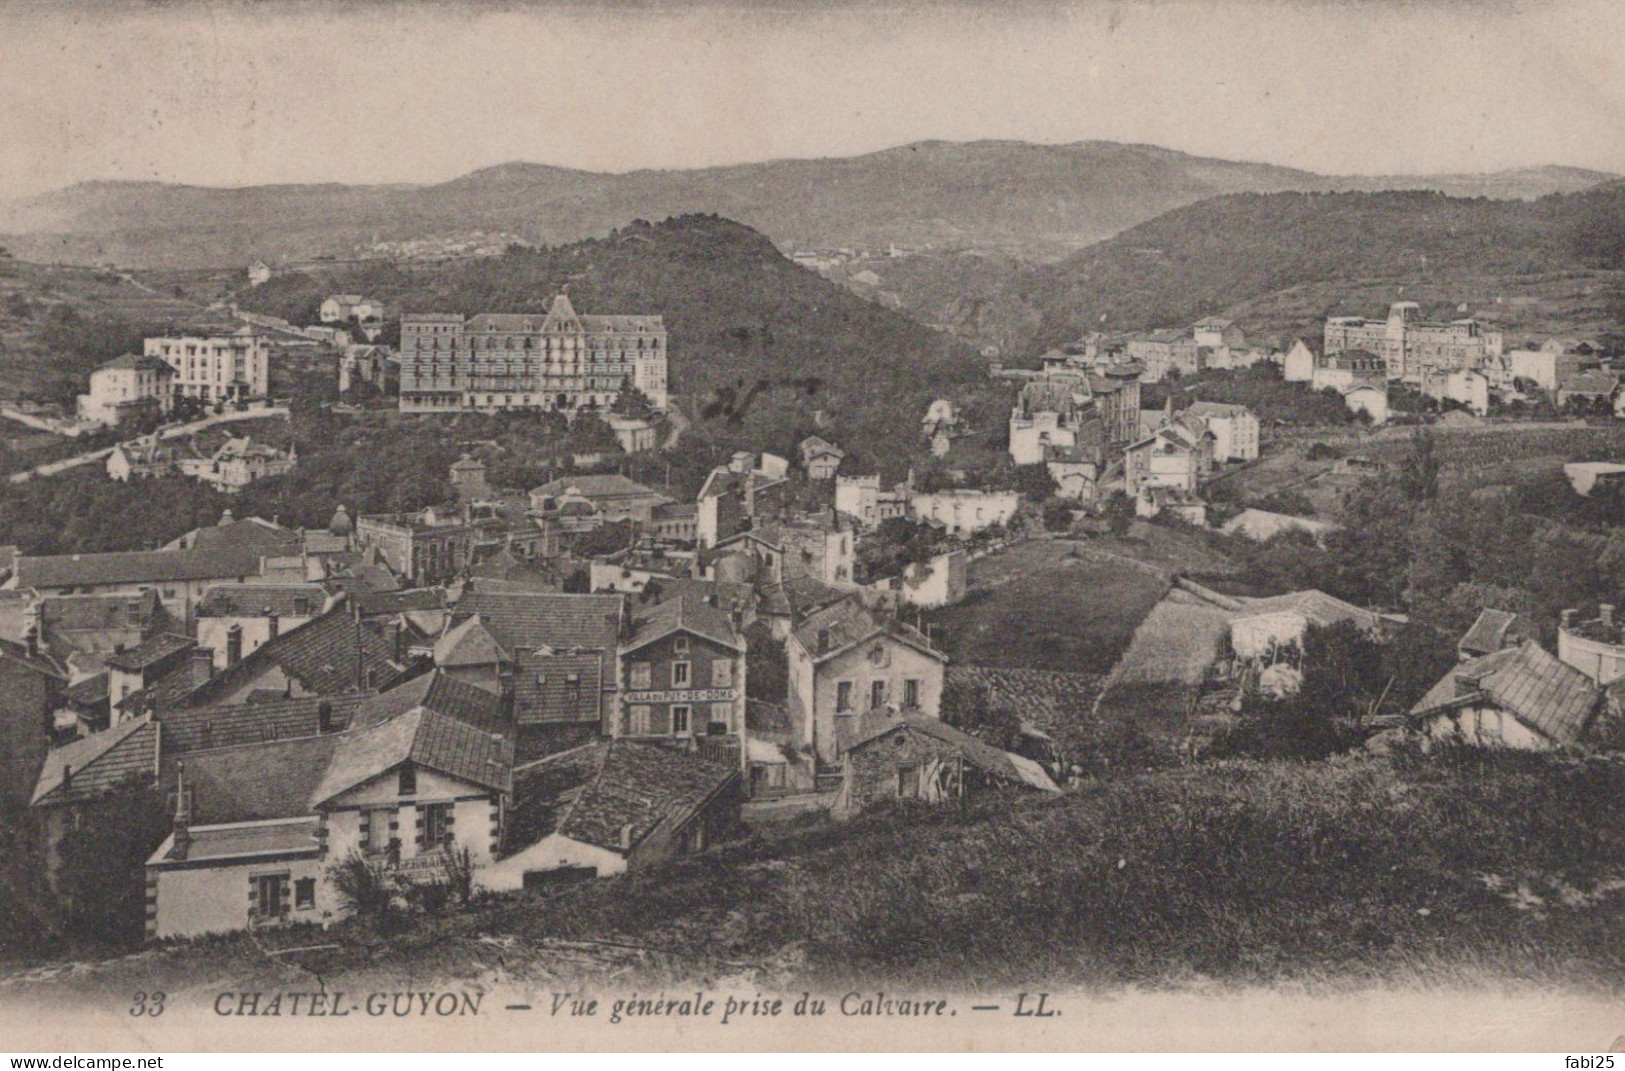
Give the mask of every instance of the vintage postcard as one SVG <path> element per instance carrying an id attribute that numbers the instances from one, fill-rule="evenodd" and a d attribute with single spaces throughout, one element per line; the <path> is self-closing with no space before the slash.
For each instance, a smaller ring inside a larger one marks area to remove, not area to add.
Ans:
<path id="1" fill-rule="evenodd" d="M 0 10 L 0 1047 L 19 1054 L 310 1050 L 1545 1050 L 1603 1057 L 1625 1034 L 1625 35 L 1625 10 L 1604 0 L 909 0 L 560 3 L 32 2 Z"/>

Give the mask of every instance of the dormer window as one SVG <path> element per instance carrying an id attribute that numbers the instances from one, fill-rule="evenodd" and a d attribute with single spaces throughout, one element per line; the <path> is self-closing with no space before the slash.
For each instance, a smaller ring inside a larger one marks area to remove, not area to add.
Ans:
<path id="1" fill-rule="evenodd" d="M 416 768 L 409 763 L 400 767 L 398 775 L 398 794 L 402 796 L 416 795 L 417 787 Z"/>
<path id="2" fill-rule="evenodd" d="M 673 646 L 674 652 L 681 654 L 685 654 L 689 652 L 690 648 L 689 638 L 685 635 L 679 635 L 674 637 Z"/>

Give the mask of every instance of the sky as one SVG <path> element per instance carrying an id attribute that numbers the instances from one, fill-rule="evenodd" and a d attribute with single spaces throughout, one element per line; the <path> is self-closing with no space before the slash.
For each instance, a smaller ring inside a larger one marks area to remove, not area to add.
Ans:
<path id="1" fill-rule="evenodd" d="M 778 158 L 852 155 L 924 139 L 1012 139 L 1057 143 L 1096 139 L 1152 143 L 1189 152 L 1343 174 L 1468 172 L 1552 163 L 1625 171 L 1625 5 L 1609 0 L 1076 0 L 964 0 L 727 4 L 622 0 L 605 4 L 281 2 L 57 3 L 25 0 L 0 11 L 0 201 L 90 179 L 130 179 L 222 185 L 298 182 L 436 182 L 511 159 L 606 171 L 694 167 Z"/>

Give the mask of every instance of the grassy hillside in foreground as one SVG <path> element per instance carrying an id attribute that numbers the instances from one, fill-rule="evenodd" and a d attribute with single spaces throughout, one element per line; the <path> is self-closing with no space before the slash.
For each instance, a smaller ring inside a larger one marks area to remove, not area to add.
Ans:
<path id="1" fill-rule="evenodd" d="M 322 281 L 296 274 L 243 293 L 240 302 L 249 309 L 297 318 L 310 315 L 324 293 L 356 291 L 385 301 L 392 310 L 475 313 L 542 311 L 566 285 L 578 313 L 662 313 L 670 336 L 670 385 L 702 436 L 733 448 L 766 449 L 794 458 L 794 444 L 815 430 L 814 413 L 822 411 L 829 422 L 821 433 L 849 451 L 848 471 L 873 471 L 880 465 L 899 478 L 911 455 L 925 455 L 919 420 L 934 397 L 975 397 L 985 385 L 985 366 L 972 349 L 890 311 L 878 307 L 791 263 L 762 235 L 738 223 L 712 216 L 687 216 L 652 224 L 639 221 L 605 238 L 544 250 L 514 250 L 498 258 L 415 271 L 375 265 Z"/>
<path id="2" fill-rule="evenodd" d="M 404 977 L 439 986 L 476 980 L 538 987 L 608 979 L 583 948 L 644 948 L 612 963 L 620 987 L 743 976 L 759 988 L 1016 985 L 1093 989 L 1207 985 L 1484 985 L 1510 980 L 1616 992 L 1625 973 L 1625 786 L 1619 764 L 1514 753 L 1355 756 L 1320 764 L 1231 762 L 1094 782 L 1065 797 L 882 811 L 846 823 L 738 842 L 683 863 L 561 890 L 545 901 L 500 897 L 448 918 L 415 920 L 405 932 L 382 939 L 352 922 L 319 939 L 296 931 L 261 936 L 281 948 L 337 943 L 339 948 L 274 961 L 244 936 L 183 945 L 10 990 L 20 997 L 162 987 L 174 997 L 269 982 L 281 971 L 316 972 L 328 988 L 356 989 Z"/>

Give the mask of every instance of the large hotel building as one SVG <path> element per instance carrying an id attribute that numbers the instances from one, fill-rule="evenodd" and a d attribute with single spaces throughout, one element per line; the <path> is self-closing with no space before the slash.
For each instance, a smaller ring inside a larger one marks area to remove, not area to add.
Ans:
<path id="1" fill-rule="evenodd" d="M 544 409 L 570 411 L 612 405 L 626 376 L 662 411 L 667 407 L 667 337 L 662 316 L 578 315 L 565 295 L 560 294 L 547 313 L 495 314 L 403 314 L 400 345 L 400 409 L 404 412 L 446 412 L 464 410 Z"/>
<path id="2" fill-rule="evenodd" d="M 1380 320 L 1357 317 L 1331 317 L 1325 322 L 1324 353 L 1329 355 L 1351 350 L 1365 350 L 1384 359 L 1389 379 L 1418 384 L 1462 369 L 1477 369 L 1489 358 L 1500 358 L 1503 348 L 1502 332 L 1471 318 L 1442 323 L 1422 322 L 1418 305 L 1412 301 L 1392 304 L 1387 319 Z"/>

